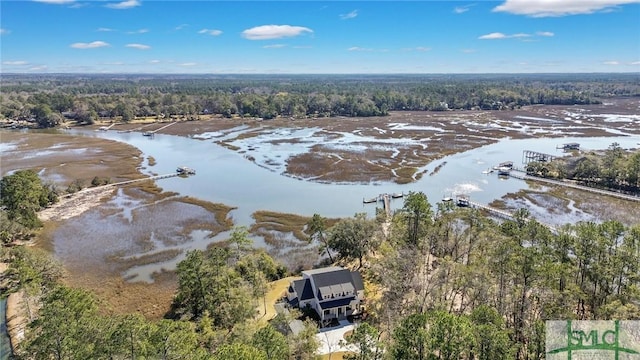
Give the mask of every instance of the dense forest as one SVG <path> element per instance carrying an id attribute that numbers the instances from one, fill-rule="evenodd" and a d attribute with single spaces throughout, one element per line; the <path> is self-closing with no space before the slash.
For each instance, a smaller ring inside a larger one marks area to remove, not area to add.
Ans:
<path id="1" fill-rule="evenodd" d="M 368 219 L 363 213 L 341 220 L 330 226 L 318 213 L 309 219 L 306 229 L 310 241 L 320 242 L 330 249 L 336 262 L 360 269 L 367 286 L 367 317 L 345 341 L 358 349 L 345 359 L 544 359 L 544 321 L 552 319 L 640 319 L 640 225 L 627 227 L 617 221 L 569 223 L 557 230 L 550 229 L 531 218 L 526 210 L 519 210 L 513 220 L 497 222 L 473 209 L 455 207 L 452 203 L 440 202 L 434 209 L 422 192 L 413 192 L 404 197 L 404 205 L 389 218 Z M 2 247 L 0 256 L 11 265 L 2 284 L 4 293 L 22 289 L 38 306 L 28 310 L 30 321 L 25 340 L 16 351 L 20 358 L 37 359 L 315 359 L 317 324 L 298 312 L 290 316 L 306 319 L 302 330 L 296 334 L 282 330 L 290 319 L 280 315 L 268 323 L 256 315 L 256 308 L 263 306 L 266 283 L 286 275 L 286 270 L 262 251 L 251 248 L 246 229 L 236 228 L 225 246 L 214 246 L 205 251 L 194 250 L 177 266 L 178 288 L 171 311 L 161 321 L 149 321 L 136 314 L 112 315 L 87 291 L 63 286 L 63 268 L 44 252 L 22 247 Z M 3 192 L 21 192 L 17 184 L 24 184 L 32 196 L 7 201 L 3 208 L 12 220 L 29 229 L 36 229 L 38 224 L 22 221 L 8 204 L 14 203 L 36 209 L 46 204 L 46 192 L 39 180 L 30 173 L 22 172 L 2 178 Z"/>
<path id="2" fill-rule="evenodd" d="M 534 104 L 563 105 L 600 103 L 603 98 L 618 96 L 640 96 L 640 74 L 612 74 L 460 75 L 196 75 L 3 75 L 0 85 L 0 117 L 11 120 L 35 121 L 40 127 L 54 127 L 66 119 L 85 124 L 103 118 L 130 121 L 137 117 L 197 119 L 200 115 L 215 115 L 227 117 L 256 117 L 266 119 L 281 117 L 295 118 L 348 116 L 353 117 L 384 116 L 390 111 L 415 110 L 445 111 L 450 110 L 506 110 Z"/>

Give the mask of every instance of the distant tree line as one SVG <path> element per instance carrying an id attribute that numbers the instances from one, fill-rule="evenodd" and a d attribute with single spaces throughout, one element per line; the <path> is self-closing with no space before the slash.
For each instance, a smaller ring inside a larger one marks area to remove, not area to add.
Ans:
<path id="1" fill-rule="evenodd" d="M 257 117 L 267 119 L 278 117 L 292 117 L 296 118 L 345 116 L 350 117 L 385 116 L 389 111 L 454 110 L 506 110 L 534 104 L 567 105 L 600 103 L 601 98 L 617 96 L 640 96 L 640 80 L 636 74 L 602 76 L 603 75 L 440 75 L 374 75 L 346 76 L 334 75 L 222 76 L 114 75 L 110 76 L 90 75 L 5 75 L 0 86 L 1 117 L 14 120 L 35 120 L 40 127 L 52 127 L 58 125 L 65 117 L 81 123 L 91 123 L 100 118 L 116 118 L 126 122 L 138 117 L 152 117 L 163 118 L 175 116 L 195 119 L 197 115 L 209 114 L 227 117 Z"/>

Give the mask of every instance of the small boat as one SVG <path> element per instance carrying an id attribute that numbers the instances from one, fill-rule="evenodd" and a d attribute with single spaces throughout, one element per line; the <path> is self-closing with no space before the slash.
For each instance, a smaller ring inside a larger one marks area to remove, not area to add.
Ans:
<path id="1" fill-rule="evenodd" d="M 578 143 L 565 143 L 567 144 L 563 144 L 556 147 L 556 149 L 562 149 L 566 151 L 571 150 L 579 150 L 580 148 L 580 144 Z"/>
<path id="2" fill-rule="evenodd" d="M 393 198 L 401 198 L 403 197 L 403 193 L 395 193 L 390 196 Z"/>
<path id="3" fill-rule="evenodd" d="M 511 168 L 507 167 L 499 167 L 498 170 L 498 175 L 506 176 L 510 175 Z"/>
<path id="4" fill-rule="evenodd" d="M 145 132 L 141 135 L 146 136 L 153 136 L 153 133 L 149 132 Z"/>
<path id="5" fill-rule="evenodd" d="M 378 198 L 376 197 L 374 198 L 368 199 L 364 199 L 363 197 L 363 203 L 367 204 L 368 203 L 374 203 L 378 201 Z"/>
<path id="6" fill-rule="evenodd" d="M 484 174 L 486 174 L 493 173 L 494 171 L 494 170 L 490 168 L 481 172 Z"/>
<path id="7" fill-rule="evenodd" d="M 196 173 L 197 172 L 193 169 L 187 167 L 181 166 L 183 167 L 178 167 L 176 170 L 177 173 L 185 175 L 195 175 Z"/>
<path id="8" fill-rule="evenodd" d="M 456 198 L 456 205 L 459 207 L 469 207 L 470 205 L 470 201 L 468 196 L 464 195 L 458 195 Z"/>

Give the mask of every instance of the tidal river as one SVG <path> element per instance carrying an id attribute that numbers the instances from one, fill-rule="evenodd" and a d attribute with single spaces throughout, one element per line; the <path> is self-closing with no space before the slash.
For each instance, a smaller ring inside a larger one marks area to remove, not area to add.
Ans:
<path id="1" fill-rule="evenodd" d="M 389 182 L 362 184 L 329 184 L 291 178 L 256 165 L 238 153 L 218 145 L 209 140 L 198 140 L 179 136 L 160 135 L 150 138 L 137 133 L 95 132 L 85 131 L 80 133 L 86 136 L 96 136 L 125 142 L 138 148 L 146 155 L 156 159 L 156 166 L 145 166 L 144 172 L 151 174 L 166 174 L 175 172 L 178 165 L 196 169 L 197 175 L 186 178 L 175 177 L 158 181 L 158 185 L 167 191 L 237 207 L 231 214 L 236 225 L 250 226 L 253 222 L 251 214 L 259 210 L 265 210 L 310 216 L 317 213 L 325 217 L 350 217 L 359 212 L 365 212 L 371 216 L 375 214 L 375 204 L 363 204 L 363 199 L 369 199 L 383 193 L 397 193 L 422 190 L 434 204 L 446 196 L 468 194 L 474 202 L 486 203 L 528 187 L 526 182 L 511 178 L 502 180 L 495 174 L 485 174 L 487 169 L 501 162 L 512 161 L 519 167 L 524 149 L 562 156 L 561 150 L 555 150 L 558 143 L 579 142 L 584 149 L 602 149 L 617 141 L 623 148 L 637 147 L 639 137 L 577 138 L 514 140 L 509 139 L 434 161 L 423 169 L 430 173 L 437 165 L 447 162 L 434 176 L 427 175 L 412 184 L 400 185 Z M 104 256 L 108 246 L 121 247 L 128 257 L 155 255 L 160 251 L 177 251 L 179 255 L 162 261 L 132 266 L 121 275 L 130 281 L 153 282 L 153 274 L 162 270 L 174 270 L 188 250 L 205 248 L 213 241 L 225 239 L 229 235 L 225 232 L 212 240 L 205 231 L 197 230 L 189 234 L 189 240 L 176 244 L 164 245 L 155 232 L 170 232 L 163 220 L 148 235 L 150 243 L 154 244 L 151 252 L 141 253 L 128 246 L 124 240 L 104 243 L 104 237 L 116 239 L 131 237 L 125 232 L 140 230 L 134 227 L 129 230 L 113 225 L 106 226 L 98 212 L 91 212 L 71 220 L 58 229 L 54 237 L 55 254 L 66 262 L 80 262 L 78 269 Z M 566 219 L 555 215 L 552 219 L 542 219 L 548 223 L 563 223 Z M 402 208 L 403 199 L 393 199 L 392 208 Z M 267 247 L 262 238 L 253 238 L 256 247 Z M 124 198 L 113 201 L 127 203 L 133 200 Z M 278 259 L 289 260 L 290 255 L 286 253 Z M 317 251 L 313 250 L 309 256 L 317 257 Z M 573 213 L 571 221 L 577 220 Z"/>
<path id="2" fill-rule="evenodd" d="M 238 207 L 231 213 L 237 225 L 248 225 L 252 223 L 251 214 L 257 210 L 267 210 L 305 215 L 320 214 L 325 217 L 349 217 L 358 212 L 366 212 L 371 215 L 375 214 L 375 205 L 363 204 L 362 200 L 374 197 L 382 193 L 397 193 L 422 190 L 434 204 L 445 196 L 468 194 L 475 202 L 488 203 L 505 195 L 528 187 L 524 181 L 513 179 L 500 179 L 494 174 L 482 174 L 485 170 L 501 162 L 513 161 L 516 166 L 521 166 L 523 149 L 561 156 L 563 151 L 555 148 L 559 143 L 578 142 L 583 149 L 604 149 L 616 141 L 622 148 L 637 148 L 640 138 L 636 136 L 616 137 L 536 139 L 513 140 L 508 139 L 434 161 L 426 166 L 427 172 L 431 172 L 437 165 L 447 162 L 433 177 L 426 174 L 417 182 L 401 185 L 390 182 L 380 182 L 364 184 L 329 184 L 297 179 L 267 170 L 247 160 L 242 155 L 209 141 L 159 134 L 152 138 L 145 137 L 138 133 L 97 132 L 81 132 L 87 136 L 96 136 L 125 142 L 138 148 L 147 156 L 153 156 L 158 163 L 152 167 L 147 167 L 143 172 L 161 174 L 174 172 L 177 166 L 185 166 L 196 169 L 198 175 L 187 178 L 170 178 L 157 182 L 166 191 L 171 191 L 209 201 Z M 392 207 L 402 207 L 402 200 L 394 200 Z"/>

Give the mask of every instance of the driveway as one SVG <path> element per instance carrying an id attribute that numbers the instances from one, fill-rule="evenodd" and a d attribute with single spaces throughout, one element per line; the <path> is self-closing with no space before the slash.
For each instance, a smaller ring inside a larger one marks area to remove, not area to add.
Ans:
<path id="1" fill-rule="evenodd" d="M 354 352 L 358 349 L 354 345 L 344 346 L 340 346 L 340 341 L 344 339 L 344 334 L 349 331 L 354 330 L 354 324 L 342 319 L 339 326 L 320 329 L 316 336 L 320 343 L 320 346 L 318 350 L 318 354 L 322 355 L 339 352 L 350 351 Z"/>

